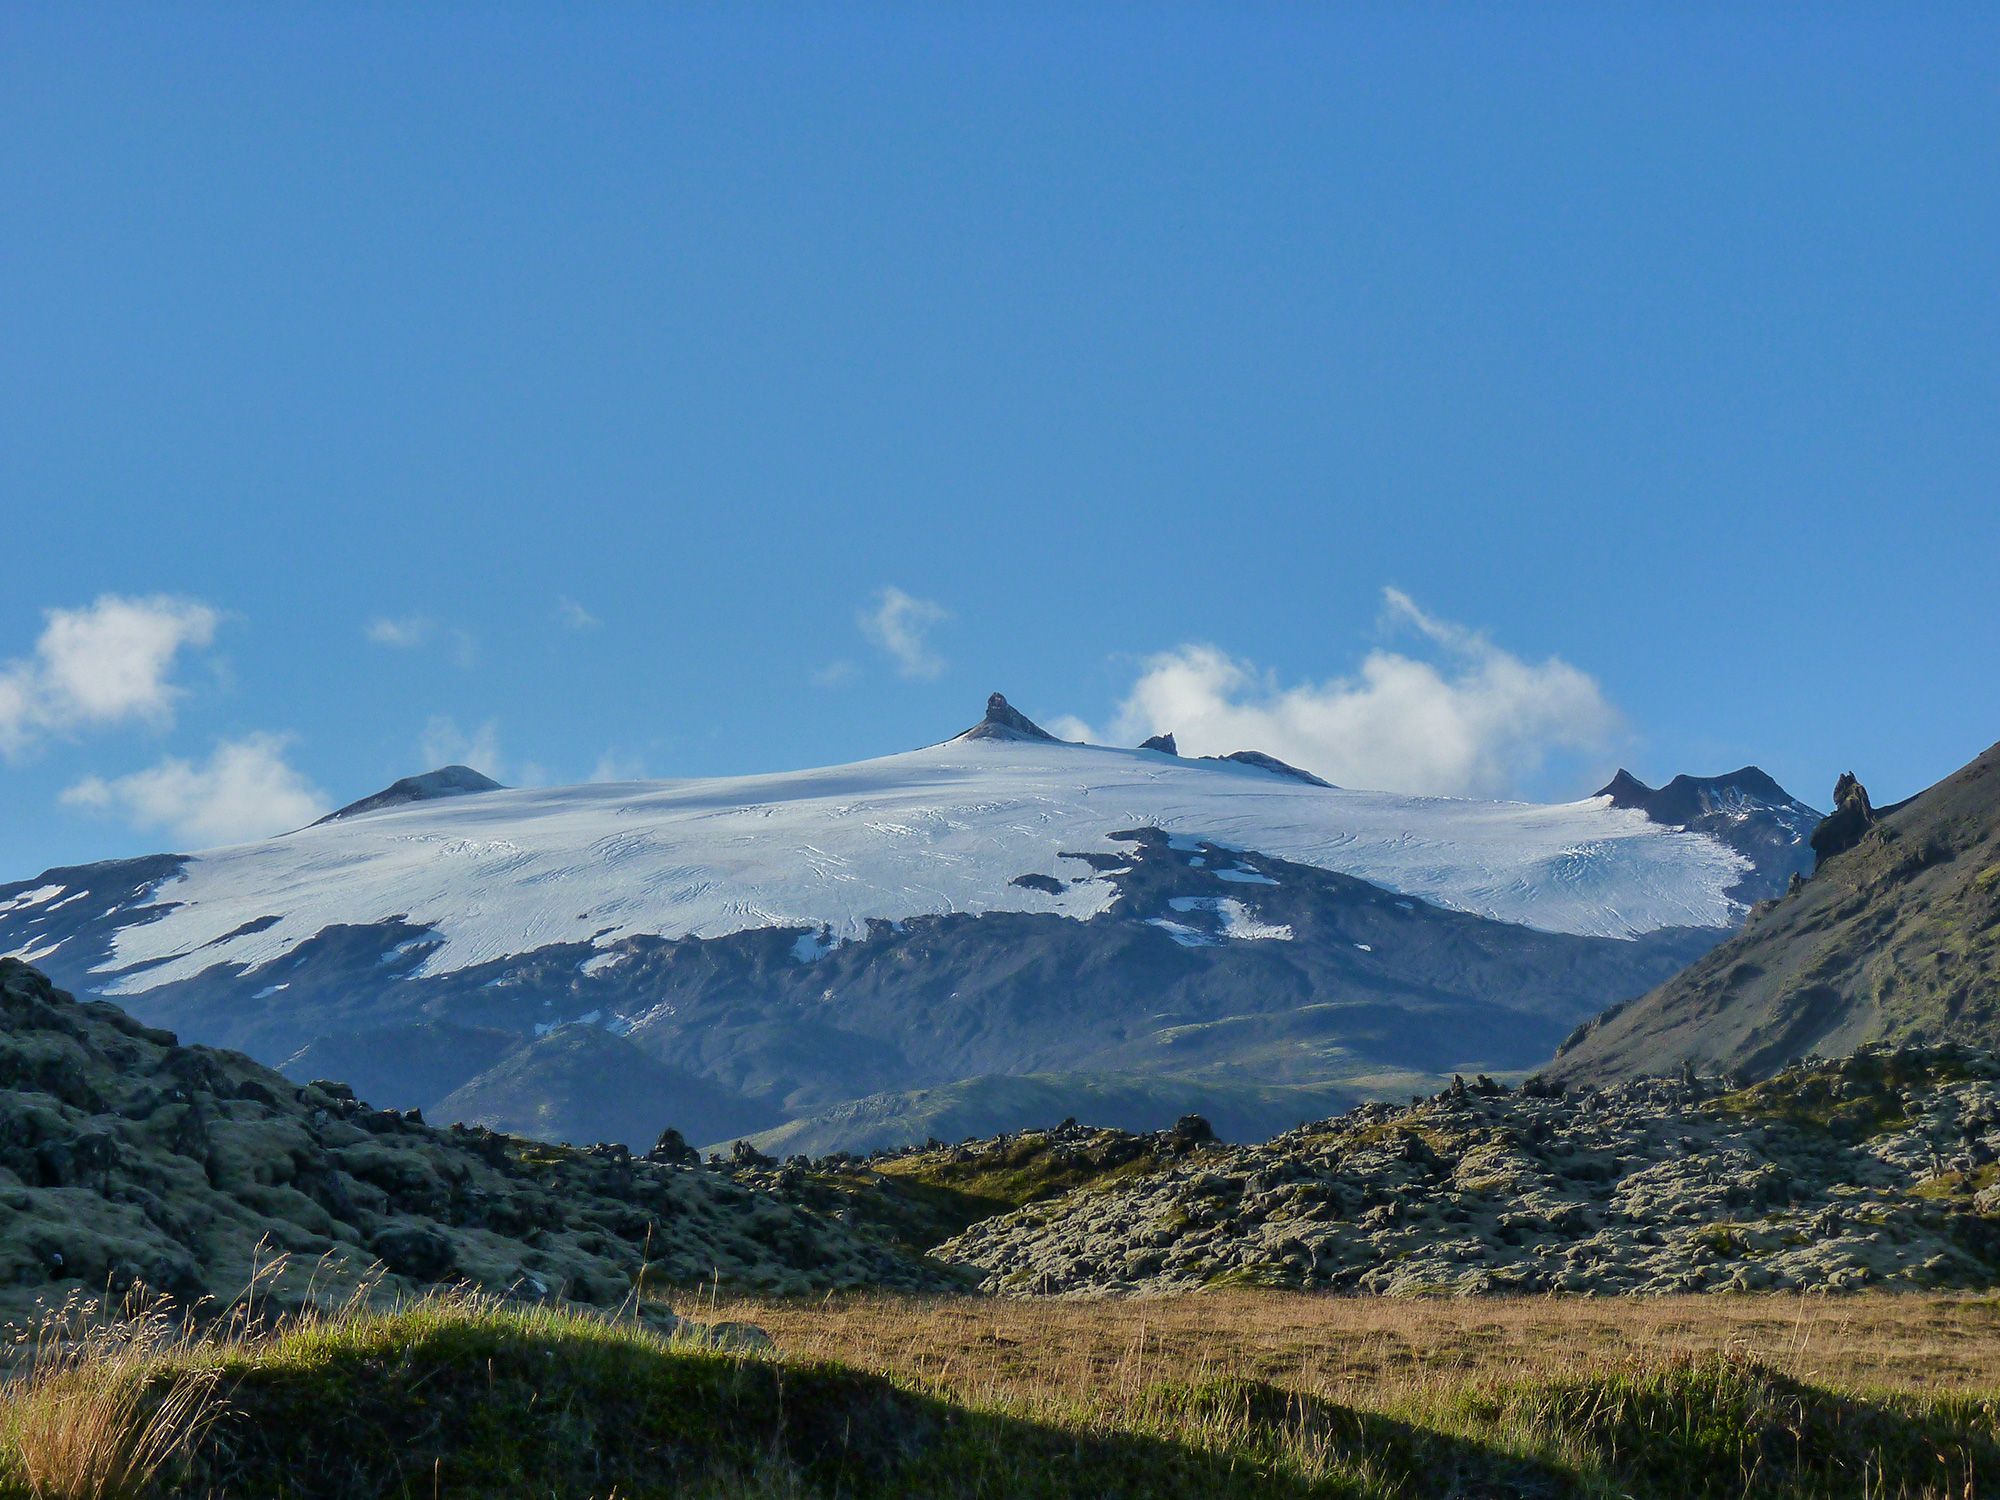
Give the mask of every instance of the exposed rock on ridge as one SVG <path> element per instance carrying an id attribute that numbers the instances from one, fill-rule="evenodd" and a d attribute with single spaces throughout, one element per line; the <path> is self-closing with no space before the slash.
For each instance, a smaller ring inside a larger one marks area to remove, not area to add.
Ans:
<path id="1" fill-rule="evenodd" d="M 985 714 L 981 721 L 956 737 L 962 740 L 1033 740 L 1056 742 L 1056 736 L 1050 734 L 1011 706 L 1002 694 L 995 692 L 989 696 Z"/>
<path id="2" fill-rule="evenodd" d="M 400 779 L 381 791 L 351 803 L 318 820 L 314 826 L 393 806 L 503 789 L 502 784 L 469 767 L 453 764 L 422 774 Z"/>
<path id="3" fill-rule="evenodd" d="M 1856 846 L 1875 823 L 1876 814 L 1865 788 L 1850 770 L 1838 778 L 1835 789 L 1835 810 L 1814 828 L 1810 843 L 1819 863 L 1823 863 Z"/>
<path id="4" fill-rule="evenodd" d="M 1231 762 L 1282 775 L 1313 785 L 1333 789 L 1333 784 L 1307 771 L 1260 751 L 1242 750 L 1219 756 L 1205 756 L 1200 759 Z"/>
<path id="5" fill-rule="evenodd" d="M 1642 811 L 1652 822 L 1710 834 L 1751 861 L 1752 866 L 1732 892 L 1747 904 L 1781 894 L 1794 875 L 1808 872 L 1813 861 L 1807 837 L 1822 818 L 1820 812 L 1795 798 L 1774 779 L 1754 765 L 1724 775 L 1711 777 L 1676 776 L 1662 788 L 1653 788 L 1623 768 L 1595 795 L 1608 798 L 1613 805 Z"/>

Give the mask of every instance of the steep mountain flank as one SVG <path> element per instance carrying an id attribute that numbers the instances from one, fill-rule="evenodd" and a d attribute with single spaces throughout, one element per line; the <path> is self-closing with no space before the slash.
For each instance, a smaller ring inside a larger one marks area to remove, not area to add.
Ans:
<path id="1" fill-rule="evenodd" d="M 565 1025 L 527 1044 L 437 1102 L 431 1109 L 440 1118 L 548 1140 L 625 1142 L 636 1146 L 650 1143 L 669 1122 L 693 1142 L 729 1140 L 773 1123 L 778 1112 L 671 1064 L 594 1024 Z"/>
<path id="2" fill-rule="evenodd" d="M 1843 776 L 1835 811 L 1812 837 L 1825 856 L 1811 879 L 1773 904 L 1755 911 L 1743 932 L 1646 996 L 1604 1016 L 1564 1044 L 1551 1071 L 1561 1078 L 1599 1080 L 1665 1071 L 1685 1063 L 1758 1075 L 1813 1053 L 1836 1055 L 1877 1040 L 2000 1045 L 2000 745 L 1904 804 L 1876 810 L 1855 778 Z"/>

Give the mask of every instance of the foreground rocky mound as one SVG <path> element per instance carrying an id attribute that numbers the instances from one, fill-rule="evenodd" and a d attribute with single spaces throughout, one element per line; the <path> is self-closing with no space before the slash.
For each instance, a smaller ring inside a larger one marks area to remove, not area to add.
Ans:
<path id="1" fill-rule="evenodd" d="M 258 1265 L 289 1255 L 295 1272 L 276 1293 L 341 1295 L 379 1273 L 390 1291 L 463 1281 L 518 1296 L 619 1303 L 644 1269 L 649 1287 L 709 1281 L 775 1290 L 858 1285 L 921 1287 L 944 1279 L 914 1259 L 865 1243 L 834 1222 L 701 1168 L 633 1157 L 621 1147 L 576 1151 L 461 1127 L 432 1129 L 416 1115 L 369 1108 L 338 1083 L 297 1084 L 234 1053 L 178 1045 L 172 1034 L 146 1027 L 107 1003 L 78 1003 L 25 964 L 0 958 L 0 1315 L 140 1283 L 185 1301 L 240 1296 Z"/>
<path id="2" fill-rule="evenodd" d="M 1713 1079 L 1649 1080 L 1568 1094 L 1534 1080 L 1517 1092 L 1485 1080 L 1403 1108 L 1377 1102 L 1253 1147 L 1206 1146 L 1145 1171 L 977 1223 L 937 1248 L 939 1256 L 977 1269 L 987 1290 L 1013 1294 L 1163 1292 L 1227 1282 L 1383 1294 L 1539 1292 L 1624 1293 L 1992 1285 L 2000 1266 L 2000 1065 L 1990 1053 L 1945 1049 L 1882 1051 L 1792 1069 L 1746 1090 Z"/>
<path id="3" fill-rule="evenodd" d="M 1555 1076 L 1593 1082 L 1672 1070 L 1689 1061 L 1702 1071 L 1736 1069 L 1761 1074 L 1815 1052 L 1834 1056 L 1875 1041 L 2000 1047 L 2000 744 L 1906 803 L 1876 809 L 1852 774 L 1840 778 L 1835 811 L 1813 833 L 1817 871 L 1774 905 L 1756 910 L 1742 932 L 1648 994 L 1582 1028 L 1565 1043 L 1550 1070 Z"/>

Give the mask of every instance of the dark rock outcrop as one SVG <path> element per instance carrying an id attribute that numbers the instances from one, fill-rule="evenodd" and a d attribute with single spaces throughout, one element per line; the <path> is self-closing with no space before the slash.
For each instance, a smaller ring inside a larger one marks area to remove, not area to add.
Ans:
<path id="1" fill-rule="evenodd" d="M 1400 1107 L 1379 1101 L 1253 1146 L 1221 1146 L 1177 1130 L 1184 1149 L 1137 1158 L 1110 1174 L 1077 1170 L 1074 1189 L 971 1224 L 934 1252 L 983 1273 L 985 1290 L 1005 1294 L 1160 1294 L 1220 1284 L 1395 1295 L 1519 1293 L 1627 1294 L 1991 1286 L 1995 1274 L 1991 1164 L 2000 1158 L 2000 1059 L 1971 1049 L 1872 1049 L 1852 1058 L 1797 1067 L 1748 1089 L 1692 1072 L 1567 1093 L 1540 1083 L 1514 1091 L 1483 1077 Z M 976 1172 L 1020 1148 L 1007 1137 L 933 1151 L 934 1171 Z M 1088 1144 L 1097 1162 L 1120 1161 L 1119 1141 L 1100 1131 Z"/>
<path id="2" fill-rule="evenodd" d="M 1794 797 L 1759 767 L 1750 766 L 1716 777 L 1676 776 L 1662 788 L 1653 788 L 1623 768 L 1595 795 L 1608 798 L 1612 805 L 1642 811 L 1653 823 L 1709 834 L 1748 859 L 1752 867 L 1730 893 L 1746 904 L 1780 895 L 1794 874 L 1807 872 L 1812 858 L 1807 838 L 1822 814 Z"/>
<path id="3" fill-rule="evenodd" d="M 1056 737 L 1048 733 L 1011 706 L 1002 694 L 995 692 L 989 696 L 985 715 L 981 721 L 958 736 L 962 740 L 1020 740 L 1056 742 Z"/>
<path id="4" fill-rule="evenodd" d="M 502 784 L 469 767 L 453 764 L 423 774 L 402 778 L 380 791 L 351 803 L 316 821 L 316 826 L 388 807 L 503 789 Z"/>
<path id="5" fill-rule="evenodd" d="M 1817 825 L 1809 840 L 1818 862 L 1822 864 L 1856 846 L 1875 823 L 1876 815 L 1866 790 L 1851 771 L 1839 776 L 1835 790 L 1835 810 Z"/>
<path id="6" fill-rule="evenodd" d="M 1168 732 L 1152 736 L 1143 741 L 1138 748 L 1145 750 L 1157 751 L 1166 755 L 1175 756 L 1179 754 L 1173 732 Z"/>
<path id="7" fill-rule="evenodd" d="M 1332 789 L 1334 785 L 1320 777 L 1263 752 L 1251 750 L 1241 750 L 1218 756 L 1205 756 L 1200 759 L 1231 762 L 1289 777 L 1312 785 Z"/>

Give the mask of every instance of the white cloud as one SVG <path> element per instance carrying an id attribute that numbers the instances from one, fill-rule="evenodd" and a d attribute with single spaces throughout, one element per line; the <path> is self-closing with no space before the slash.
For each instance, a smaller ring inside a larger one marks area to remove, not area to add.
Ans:
<path id="1" fill-rule="evenodd" d="M 830 690 L 843 686 L 858 676 L 858 669 L 852 661 L 842 659 L 829 662 L 813 671 L 811 681 L 815 687 Z"/>
<path id="2" fill-rule="evenodd" d="M 426 771 L 450 764 L 466 765 L 506 784 L 521 786 L 546 785 L 550 779 L 545 768 L 535 762 L 512 763 L 500 748 L 497 721 L 488 718 L 468 733 L 452 716 L 438 715 L 429 720 L 419 741 L 419 756 Z"/>
<path id="3" fill-rule="evenodd" d="M 364 628 L 365 637 L 372 643 L 394 649 L 412 649 L 425 643 L 435 631 L 434 622 L 422 617 L 377 617 L 368 621 Z"/>
<path id="4" fill-rule="evenodd" d="M 429 719 L 419 743 L 420 757 L 427 770 L 448 764 L 464 764 L 500 780 L 499 768 L 503 765 L 495 720 L 486 720 L 470 733 L 463 730 L 452 717 L 440 715 Z"/>
<path id="5" fill-rule="evenodd" d="M 606 751 L 600 756 L 588 779 L 592 782 L 612 782 L 646 780 L 646 771 L 643 761 L 638 757 L 621 753 L 614 748 Z"/>
<path id="6" fill-rule="evenodd" d="M 1049 719 L 1043 726 L 1048 732 L 1063 740 L 1093 740 L 1094 732 L 1089 724 L 1074 715 L 1062 714 Z"/>
<path id="7" fill-rule="evenodd" d="M 399 617 L 381 616 L 372 618 L 364 625 L 363 633 L 371 643 L 394 650 L 412 650 L 438 640 L 445 643 L 454 664 L 466 670 L 478 664 L 480 643 L 474 633 L 461 627 L 445 627 L 429 617 L 412 615 Z"/>
<path id="8" fill-rule="evenodd" d="M 64 805 L 121 814 L 138 829 L 164 829 L 190 847 L 207 847 L 269 836 L 308 824 L 327 811 L 327 797 L 284 759 L 290 736 L 253 733 L 237 741 L 219 741 L 205 763 L 198 765 L 181 758 L 167 758 L 151 768 L 110 780 L 93 776 L 75 783 L 60 795 Z"/>
<path id="9" fill-rule="evenodd" d="M 582 631 L 594 628 L 601 624 L 600 619 L 578 602 L 566 596 L 559 596 L 555 612 L 558 622 L 571 630 Z"/>
<path id="10" fill-rule="evenodd" d="M 950 612 L 937 603 L 913 596 L 893 586 L 880 590 L 873 607 L 857 616 L 864 635 L 890 657 L 901 675 L 912 678 L 935 678 L 941 674 L 946 663 L 930 648 L 927 637 L 932 627 L 950 618 Z"/>
<path id="11" fill-rule="evenodd" d="M 171 678 L 182 649 L 209 645 L 221 620 L 218 610 L 196 601 L 162 596 L 135 598 L 105 595 L 81 609 L 49 609 L 32 656 L 0 664 L 0 752 L 16 754 L 46 735 L 133 722 L 166 727 L 182 691 Z"/>
<path id="12" fill-rule="evenodd" d="M 1442 795 L 1499 796 L 1514 794 L 1553 752 L 1600 750 L 1619 732 L 1621 719 L 1592 677 L 1557 657 L 1530 663 L 1495 645 L 1483 634 L 1429 614 L 1399 590 L 1384 589 L 1384 621 L 1388 627 L 1416 633 L 1432 648 L 1433 661 L 1386 649 L 1371 650 L 1354 675 L 1291 687 L 1212 645 L 1191 644 L 1150 657 L 1104 734 L 1074 720 L 1057 720 L 1062 729 L 1113 743 L 1131 743 L 1172 730 L 1184 755 L 1257 749 L 1304 767 L 1338 784 L 1361 788 Z"/>

